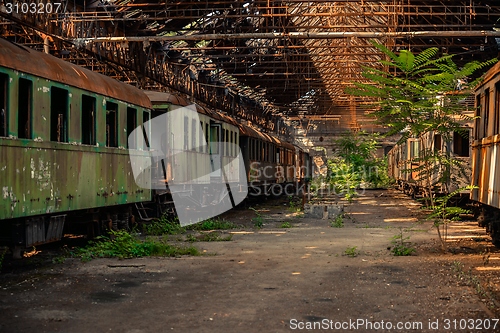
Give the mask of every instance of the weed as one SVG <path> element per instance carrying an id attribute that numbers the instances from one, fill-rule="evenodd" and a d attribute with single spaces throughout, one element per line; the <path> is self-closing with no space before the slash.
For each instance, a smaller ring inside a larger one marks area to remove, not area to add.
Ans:
<path id="1" fill-rule="evenodd" d="M 464 264 L 459 261 L 453 261 L 453 269 L 457 275 L 457 277 L 467 285 L 472 287 L 476 290 L 477 294 L 484 298 L 488 297 L 486 290 L 482 286 L 480 281 L 478 277 L 472 274 L 472 267 L 468 271 L 464 271 Z"/>
<path id="2" fill-rule="evenodd" d="M 55 264 L 61 264 L 65 262 L 66 258 L 66 257 L 61 256 L 57 256 L 52 259 L 52 263 Z"/>
<path id="3" fill-rule="evenodd" d="M 342 214 L 340 214 L 336 216 L 334 220 L 330 222 L 331 227 L 337 228 L 341 228 L 345 226 L 344 225 L 343 221 L 344 215 Z"/>
<path id="4" fill-rule="evenodd" d="M 146 234 L 150 235 L 159 236 L 164 235 L 179 234 L 185 232 L 184 228 L 180 226 L 178 219 L 170 220 L 164 215 L 160 218 L 144 226 L 144 230 Z"/>
<path id="5" fill-rule="evenodd" d="M 196 224 L 186 227 L 187 230 L 206 230 L 204 231 L 213 230 L 221 230 L 234 229 L 239 227 L 235 224 L 231 222 L 227 221 L 223 219 L 208 219 Z"/>
<path id="6" fill-rule="evenodd" d="M 152 239 L 140 240 L 125 231 L 110 231 L 110 237 L 98 236 L 95 241 L 90 241 L 86 247 L 77 249 L 72 255 L 79 257 L 84 261 L 89 261 L 95 258 L 111 257 L 128 258 L 150 256 L 168 256 L 191 255 L 199 255 L 199 251 L 195 247 L 182 248 L 173 246 L 161 241 Z"/>
<path id="7" fill-rule="evenodd" d="M 392 237 L 392 241 L 391 241 L 393 245 L 391 249 L 391 253 L 392 252 L 394 256 L 410 256 L 414 251 L 415 253 L 416 249 L 410 246 L 406 246 L 410 243 L 406 241 L 410 240 L 410 236 L 406 236 L 406 238 L 403 234 L 403 230 L 404 229 L 400 228 L 400 233 Z"/>
<path id="8" fill-rule="evenodd" d="M 292 226 L 290 222 L 283 222 L 280 227 L 283 228 L 292 228 Z"/>
<path id="9" fill-rule="evenodd" d="M 224 241 L 231 241 L 233 235 L 231 234 L 228 235 L 223 237 L 221 233 L 215 232 L 210 232 L 208 233 L 204 233 L 197 236 L 190 234 L 186 236 L 186 241 L 189 242 L 205 242 Z"/>
<path id="10" fill-rule="evenodd" d="M 294 201 L 295 199 L 295 197 L 291 195 L 289 197 L 288 195 L 289 205 L 289 210 L 293 213 L 299 213 L 303 211 L 303 208 Z"/>
<path id="11" fill-rule="evenodd" d="M 355 257 L 359 255 L 359 251 L 358 251 L 356 246 L 352 246 L 354 247 L 349 247 L 344 251 L 344 255 L 351 257 Z"/>
<path id="12" fill-rule="evenodd" d="M 261 213 L 255 209 L 251 207 L 249 209 L 254 211 L 256 215 L 252 220 L 254 223 L 254 227 L 259 228 L 259 229 L 263 227 L 263 221 L 264 221 Z"/>
<path id="13" fill-rule="evenodd" d="M 7 247 L 1 248 L 0 246 L 0 272 L 2 268 L 2 264 L 6 253 L 7 253 L 8 249 Z"/>

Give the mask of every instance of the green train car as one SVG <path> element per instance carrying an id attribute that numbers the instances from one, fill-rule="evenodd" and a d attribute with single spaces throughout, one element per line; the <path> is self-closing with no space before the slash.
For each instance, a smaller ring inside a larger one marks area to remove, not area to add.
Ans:
<path id="1" fill-rule="evenodd" d="M 103 224 L 128 223 L 131 218 L 130 209 L 135 203 L 151 201 L 151 191 L 138 187 L 134 180 L 129 153 L 147 157 L 146 147 L 137 147 L 135 140 L 127 140 L 129 134 L 136 128 L 151 118 L 151 102 L 142 91 L 131 86 L 40 52 L 0 39 L 0 241 L 20 248 L 46 243 L 61 239 L 64 224 L 82 223 L 92 233 L 98 233 Z"/>

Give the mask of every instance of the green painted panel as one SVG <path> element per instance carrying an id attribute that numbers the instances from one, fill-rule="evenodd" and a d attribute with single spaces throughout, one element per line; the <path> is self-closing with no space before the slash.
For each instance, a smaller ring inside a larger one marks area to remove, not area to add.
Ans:
<path id="1" fill-rule="evenodd" d="M 4 219 L 49 213 L 116 205 L 151 200 L 151 191 L 137 186 L 133 177 L 128 151 L 90 146 L 79 146 L 49 142 L 38 142 L 27 140 L 0 139 L 0 219 Z M 138 151 L 134 153 L 146 157 L 143 152 Z"/>

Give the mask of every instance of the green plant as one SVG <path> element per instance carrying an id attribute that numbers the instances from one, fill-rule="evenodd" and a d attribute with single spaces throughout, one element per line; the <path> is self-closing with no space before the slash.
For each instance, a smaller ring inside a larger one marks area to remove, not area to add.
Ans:
<path id="1" fill-rule="evenodd" d="M 7 253 L 8 249 L 7 247 L 0 247 L 0 271 L 1 271 L 4 258 L 5 258 L 5 254 Z"/>
<path id="2" fill-rule="evenodd" d="M 474 288 L 477 294 L 484 298 L 486 298 L 488 295 L 486 291 L 483 287 L 478 277 L 473 274 L 470 267 L 468 271 L 464 271 L 464 264 L 459 261 L 453 261 L 453 269 L 457 275 L 457 276 L 465 285 L 470 286 Z"/>
<path id="3" fill-rule="evenodd" d="M 450 221 L 455 221 L 460 219 L 460 215 L 470 213 L 471 211 L 460 207 L 450 206 L 449 203 L 452 198 L 456 196 L 461 192 L 465 190 L 471 190 L 478 187 L 470 186 L 465 186 L 467 187 L 460 188 L 444 196 L 435 198 L 434 205 L 430 207 L 431 211 L 427 219 L 434 219 L 434 227 L 436 228 L 441 244 L 443 252 L 447 250 L 447 246 L 446 244 L 448 231 L 447 226 Z"/>
<path id="4" fill-rule="evenodd" d="M 454 170 L 464 169 L 460 161 L 448 152 L 434 146 L 435 138 L 438 134 L 446 147 L 451 145 L 454 133 L 465 135 L 466 124 L 475 119 L 464 114 L 463 101 L 472 93 L 475 86 L 481 78 L 468 80 L 476 71 L 485 69 L 497 62 L 497 58 L 484 62 L 472 61 L 460 67 L 453 62 L 453 55 L 439 56 L 440 50 L 435 47 L 426 49 L 417 55 L 407 50 L 401 50 L 396 54 L 382 44 L 372 41 L 372 44 L 386 56 L 373 67 L 364 66 L 362 76 L 370 82 L 353 82 L 353 86 L 345 89 L 350 94 L 367 98 L 374 102 L 371 106 L 374 111 L 370 114 L 381 124 L 388 128 L 386 135 L 402 135 L 398 143 L 402 144 L 411 138 L 410 160 L 405 162 L 408 166 L 403 172 L 415 174 L 414 179 L 423 190 L 424 197 L 431 209 L 435 209 L 434 187 L 440 184 L 447 188 Z M 440 225 L 444 226 L 446 234 L 446 214 L 456 214 L 448 205 L 438 201 L 438 215 L 441 214 L 441 218 L 434 221 L 443 250 L 446 250 L 446 244 L 440 230 Z M 462 82 L 470 82 L 458 90 L 457 85 Z"/>
<path id="5" fill-rule="evenodd" d="M 344 222 L 343 224 L 344 215 L 342 214 L 340 214 L 336 216 L 334 220 L 330 222 L 331 227 L 340 228 L 344 227 Z"/>
<path id="6" fill-rule="evenodd" d="M 199 255 L 199 251 L 193 247 L 183 248 L 170 245 L 162 241 L 153 239 L 140 240 L 126 231 L 120 230 L 118 231 L 110 231 L 110 237 L 100 236 L 93 241 L 89 241 L 88 245 L 82 248 L 76 249 L 73 253 L 74 256 L 79 257 L 84 261 L 88 261 L 94 258 L 113 257 L 124 258 L 128 258 L 150 256 L 168 256 L 191 255 Z"/>
<path id="7" fill-rule="evenodd" d="M 144 225 L 144 232 L 148 235 L 160 236 L 163 235 L 179 234 L 185 232 L 185 228 L 182 227 L 177 219 L 169 219 L 165 214 L 161 218 L 157 219 L 150 223 Z"/>
<path id="8" fill-rule="evenodd" d="M 354 247 L 349 247 L 344 251 L 344 255 L 351 257 L 355 257 L 359 255 L 359 251 L 358 251 L 356 246 L 352 246 Z"/>
<path id="9" fill-rule="evenodd" d="M 410 246 L 408 241 L 410 238 L 410 236 L 404 236 L 403 233 L 403 228 L 400 228 L 400 232 L 392 237 L 392 241 L 391 241 L 393 245 L 391 249 L 391 253 L 392 252 L 394 256 L 409 256 L 416 251 L 416 249 Z"/>
<path id="10" fill-rule="evenodd" d="M 282 228 L 292 228 L 292 226 L 290 222 L 286 221 L 287 222 L 283 222 L 280 226 Z"/>
<path id="11" fill-rule="evenodd" d="M 216 218 L 218 219 L 211 219 L 205 220 L 199 223 L 186 227 L 187 230 L 206 230 L 204 231 L 213 230 L 221 230 L 234 229 L 239 227 L 235 224 L 226 220 Z"/>
<path id="12" fill-rule="evenodd" d="M 186 237 L 186 241 L 189 242 L 206 242 L 231 241 L 233 235 L 231 234 L 224 236 L 221 234 L 217 232 L 208 232 L 210 233 L 205 233 L 195 236 L 189 233 Z"/>
<path id="13" fill-rule="evenodd" d="M 261 213 L 257 210 L 251 207 L 249 209 L 254 211 L 256 215 L 252 220 L 254 223 L 254 227 L 259 228 L 259 229 L 263 227 L 263 222 L 264 220 Z"/>

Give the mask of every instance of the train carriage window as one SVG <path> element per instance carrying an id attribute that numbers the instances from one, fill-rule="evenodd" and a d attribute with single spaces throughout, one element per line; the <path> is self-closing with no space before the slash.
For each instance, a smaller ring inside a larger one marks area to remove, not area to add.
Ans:
<path id="1" fill-rule="evenodd" d="M 18 138 L 31 139 L 32 113 L 32 81 L 25 79 L 20 78 L 19 80 L 18 107 Z"/>
<path id="2" fill-rule="evenodd" d="M 483 113 L 482 118 L 483 129 L 482 130 L 482 137 L 488 137 L 489 135 L 488 126 L 489 120 L 489 116 L 490 106 L 489 108 L 490 100 L 490 90 L 489 88 L 485 90 L 484 102 L 484 106 L 482 110 Z"/>
<path id="3" fill-rule="evenodd" d="M 149 122 L 150 118 L 150 112 L 148 111 L 143 111 L 143 123 L 142 127 L 144 140 L 144 147 L 141 147 L 145 150 L 148 150 L 149 148 L 149 143 L 148 139 L 150 136 L 150 126 Z"/>
<path id="4" fill-rule="evenodd" d="M 137 138 L 133 136 L 131 137 L 132 132 L 134 131 L 137 126 L 137 111 L 135 108 L 127 107 L 127 137 L 126 139 L 127 143 L 127 147 L 130 149 L 137 149 Z"/>
<path id="5" fill-rule="evenodd" d="M 475 106 L 476 104 L 474 125 L 475 130 L 474 135 L 475 139 L 479 139 L 480 137 L 480 126 L 481 118 L 480 120 L 481 108 L 481 96 L 482 95 L 478 94 L 476 96 L 476 101 Z"/>
<path id="6" fill-rule="evenodd" d="M 495 85 L 495 106 L 493 110 L 494 114 L 494 130 L 493 135 L 500 134 L 500 82 Z"/>
<path id="7" fill-rule="evenodd" d="M 252 160 L 253 160 L 253 139 L 249 139 L 248 141 L 249 159 Z"/>
<path id="8" fill-rule="evenodd" d="M 211 126 L 210 127 L 210 143 L 211 141 L 210 149 L 210 153 L 213 154 L 218 155 L 219 153 L 219 148 L 221 144 L 220 134 L 220 125 L 213 125 Z"/>
<path id="9" fill-rule="evenodd" d="M 8 132 L 8 121 L 7 123 L 8 115 L 7 103 L 8 89 L 8 82 L 9 76 L 0 72 L 0 137 L 6 137 Z"/>
<path id="10" fill-rule="evenodd" d="M 235 133 L 232 131 L 231 132 L 231 156 L 235 156 L 236 154 L 236 148 L 234 147 L 235 143 L 234 140 L 236 137 Z"/>
<path id="11" fill-rule="evenodd" d="M 229 134 L 229 130 L 226 129 L 225 132 L 225 139 L 226 145 L 225 154 L 226 156 L 230 156 L 230 150 L 229 152 L 230 147 Z"/>
<path id="12" fill-rule="evenodd" d="M 196 148 L 197 130 L 197 121 L 196 119 L 192 119 L 192 123 L 191 127 L 192 133 L 191 132 L 192 141 L 191 150 L 196 151 L 197 147 Z"/>
<path id="13" fill-rule="evenodd" d="M 441 150 L 442 141 L 442 137 L 441 134 L 435 134 L 434 137 L 434 146 L 433 148 L 434 152 L 437 152 Z"/>
<path id="14" fill-rule="evenodd" d="M 185 151 L 188 150 L 189 130 L 189 119 L 186 115 L 184 118 L 184 137 L 183 148 Z"/>
<path id="15" fill-rule="evenodd" d="M 67 90 L 55 87 L 51 87 L 51 125 L 50 129 L 51 141 L 60 142 L 68 142 L 68 115 L 69 111 L 68 100 L 68 92 Z"/>
<path id="16" fill-rule="evenodd" d="M 469 157 L 469 131 L 465 131 L 461 133 L 457 132 L 453 132 L 453 151 L 457 156 L 464 157 Z"/>
<path id="17" fill-rule="evenodd" d="M 93 97 L 85 95 L 82 95 L 82 104 L 81 122 L 82 140 L 82 144 L 89 145 L 96 145 L 96 120 L 95 116 L 96 104 L 96 99 Z"/>
<path id="18" fill-rule="evenodd" d="M 203 132 L 204 124 L 201 120 L 200 122 L 199 139 L 199 144 L 198 151 L 202 153 L 204 152 L 204 147 L 206 143 L 204 143 L 204 134 Z"/>
<path id="19" fill-rule="evenodd" d="M 118 117 L 118 105 L 115 103 L 107 101 L 106 106 L 106 147 L 118 147 L 118 133 L 117 129 Z"/>

